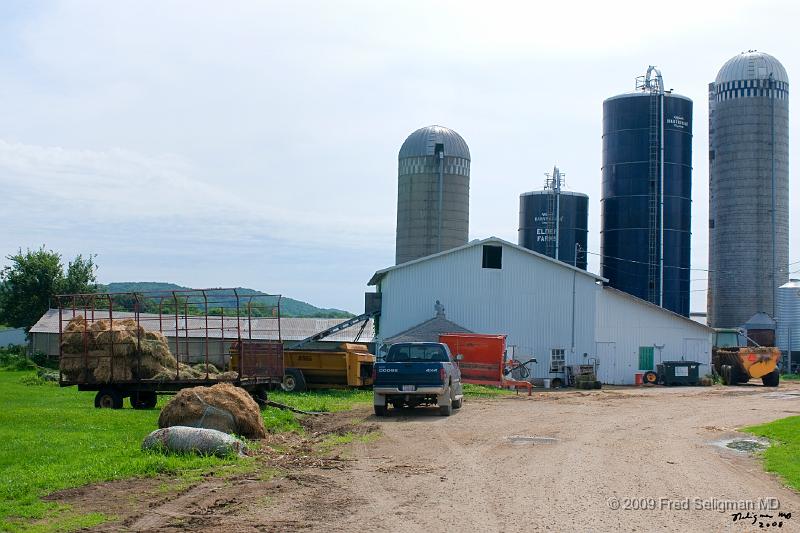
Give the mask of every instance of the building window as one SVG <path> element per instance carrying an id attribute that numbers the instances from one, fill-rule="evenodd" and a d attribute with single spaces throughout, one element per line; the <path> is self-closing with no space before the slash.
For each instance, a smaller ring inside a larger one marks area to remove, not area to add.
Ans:
<path id="1" fill-rule="evenodd" d="M 494 245 L 483 245 L 482 268 L 498 269 L 502 269 L 502 247 Z"/>
<path id="2" fill-rule="evenodd" d="M 565 349 L 551 349 L 550 370 L 551 373 L 559 373 L 564 372 L 565 360 Z"/>

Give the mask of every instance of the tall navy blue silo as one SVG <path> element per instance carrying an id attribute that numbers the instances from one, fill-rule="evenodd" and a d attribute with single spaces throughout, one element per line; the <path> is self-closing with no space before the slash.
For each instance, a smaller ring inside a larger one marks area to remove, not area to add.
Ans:
<path id="1" fill-rule="evenodd" d="M 646 89 L 609 98 L 603 102 L 603 147 L 601 217 L 601 272 L 611 286 L 685 316 L 690 313 L 690 263 L 691 213 L 692 101 L 685 96 Z"/>
<path id="2" fill-rule="evenodd" d="M 582 269 L 587 270 L 588 202 L 588 195 L 570 191 L 559 191 L 558 260 Z M 520 194 L 518 245 L 554 258 L 554 247 L 552 243 L 556 238 L 552 210 L 553 190 L 540 190 Z"/>

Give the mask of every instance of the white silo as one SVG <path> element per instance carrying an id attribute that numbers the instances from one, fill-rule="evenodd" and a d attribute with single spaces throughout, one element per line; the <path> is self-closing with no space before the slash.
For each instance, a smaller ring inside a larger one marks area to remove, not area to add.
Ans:
<path id="1" fill-rule="evenodd" d="M 788 356 L 791 351 L 791 363 L 792 369 L 800 363 L 800 280 L 794 279 L 778 288 L 777 295 L 777 309 L 776 342 L 778 347 L 784 355 L 785 359 L 784 369 L 788 371 Z"/>

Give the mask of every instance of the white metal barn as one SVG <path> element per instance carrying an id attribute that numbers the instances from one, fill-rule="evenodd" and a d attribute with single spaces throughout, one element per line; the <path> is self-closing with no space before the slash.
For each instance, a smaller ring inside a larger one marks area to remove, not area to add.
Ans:
<path id="1" fill-rule="evenodd" d="M 596 355 L 600 363 L 598 370 L 598 379 L 607 384 L 632 384 L 636 372 L 648 369 L 663 361 L 678 360 L 696 361 L 701 363 L 700 376 L 711 372 L 710 362 L 711 358 L 712 329 L 695 321 L 613 288 L 606 286 L 597 295 L 595 328 L 596 342 Z"/>
<path id="2" fill-rule="evenodd" d="M 601 277 L 495 237 L 491 237 L 459 247 L 377 271 L 369 282 L 381 293 L 381 314 L 376 323 L 376 346 L 391 337 L 431 318 L 436 300 L 445 306 L 448 319 L 474 332 L 506 335 L 510 354 L 518 361 L 536 357 L 538 362 L 530 367 L 533 378 L 563 377 L 563 365 L 598 363 L 598 372 L 604 382 L 618 384 L 632 384 L 640 364 L 638 347 L 644 348 L 643 354 L 658 353 L 656 346 L 664 345 L 663 357 L 695 359 L 708 366 L 710 357 L 711 329 L 634 297 L 603 287 Z M 677 345 L 690 347 L 692 352 L 680 353 Z M 640 362 L 654 364 L 659 361 L 645 358 Z M 698 343 L 685 343 L 684 339 L 696 339 Z M 629 348 L 638 342 L 635 350 Z"/>

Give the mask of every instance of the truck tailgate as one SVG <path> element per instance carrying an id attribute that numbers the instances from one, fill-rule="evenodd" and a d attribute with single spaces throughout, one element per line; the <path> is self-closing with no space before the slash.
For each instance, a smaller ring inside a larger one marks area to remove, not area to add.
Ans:
<path id="1" fill-rule="evenodd" d="M 408 362 L 406 363 L 382 363 L 376 364 L 376 380 L 374 385 L 377 387 L 401 387 L 405 385 L 414 385 L 418 387 L 441 386 L 443 383 L 439 373 L 442 368 L 442 363 L 436 362 L 427 363 L 415 362 Z"/>

